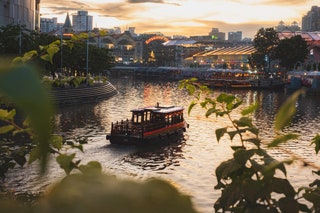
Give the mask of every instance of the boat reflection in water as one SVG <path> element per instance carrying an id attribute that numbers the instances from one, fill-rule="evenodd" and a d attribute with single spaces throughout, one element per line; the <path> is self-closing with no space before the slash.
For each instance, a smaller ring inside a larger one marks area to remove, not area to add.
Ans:
<path id="1" fill-rule="evenodd" d="M 131 110 L 132 114 L 131 120 L 123 120 L 119 122 L 112 123 L 111 128 L 111 133 L 106 135 L 106 139 L 110 141 L 110 143 L 115 144 L 143 144 L 167 141 L 168 140 L 172 140 L 174 138 L 180 138 L 186 130 L 188 125 L 184 119 L 183 114 L 184 108 L 179 106 L 167 106 L 169 107 L 160 106 L 158 102 L 156 106 L 140 108 Z"/>

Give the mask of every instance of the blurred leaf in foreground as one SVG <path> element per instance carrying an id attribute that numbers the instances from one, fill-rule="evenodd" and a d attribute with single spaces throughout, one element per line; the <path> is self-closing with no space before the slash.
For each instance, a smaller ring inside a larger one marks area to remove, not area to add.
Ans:
<path id="1" fill-rule="evenodd" d="M 38 156 L 41 160 L 41 170 L 44 171 L 47 159 L 47 155 L 49 148 L 49 139 L 51 135 L 51 117 L 53 113 L 52 105 L 50 102 L 49 97 L 46 91 L 43 87 L 35 70 L 31 66 L 21 65 L 8 65 L 0 68 L 0 97 L 5 97 L 10 99 L 13 104 L 29 116 L 30 121 L 30 125 L 34 131 L 34 143 L 38 146 L 40 151 Z"/>

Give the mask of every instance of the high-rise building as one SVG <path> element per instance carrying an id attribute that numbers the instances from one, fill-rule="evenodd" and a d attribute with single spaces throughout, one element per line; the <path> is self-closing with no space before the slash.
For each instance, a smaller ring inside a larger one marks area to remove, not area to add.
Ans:
<path id="1" fill-rule="evenodd" d="M 1 0 L 0 3 L 0 26 L 13 25 L 22 25 L 26 27 L 27 29 L 32 30 L 38 30 L 39 28 L 40 19 L 39 12 L 39 8 L 40 0 L 21 0 L 17 1 L 9 0 Z"/>
<path id="2" fill-rule="evenodd" d="M 312 6 L 310 11 L 306 14 L 308 15 L 303 16 L 302 21 L 302 31 L 309 32 L 320 31 L 320 7 L 316 6 Z"/>
<path id="3" fill-rule="evenodd" d="M 228 41 L 233 42 L 240 42 L 242 39 L 242 31 L 238 31 L 236 32 L 228 32 Z"/>
<path id="4" fill-rule="evenodd" d="M 93 17 L 89 15 L 88 16 L 88 11 L 77 11 L 77 14 L 73 15 L 72 16 L 73 29 L 76 33 L 77 32 L 91 31 L 93 27 Z"/>
<path id="5" fill-rule="evenodd" d="M 57 18 L 41 18 L 40 21 L 40 32 L 42 33 L 46 33 L 51 32 L 58 29 L 58 27 Z"/>
<path id="6" fill-rule="evenodd" d="M 225 33 L 223 32 L 219 32 L 219 29 L 217 28 L 212 28 L 212 30 L 209 34 L 213 40 L 221 41 L 225 41 Z"/>

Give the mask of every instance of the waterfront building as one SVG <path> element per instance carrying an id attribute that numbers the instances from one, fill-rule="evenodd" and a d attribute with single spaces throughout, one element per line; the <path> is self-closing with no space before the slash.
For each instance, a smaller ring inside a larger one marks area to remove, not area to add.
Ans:
<path id="1" fill-rule="evenodd" d="M 308 57 L 305 61 L 304 63 L 307 64 L 319 64 L 320 62 L 320 32 L 292 32 L 286 31 L 284 32 L 278 32 L 278 35 L 280 39 L 282 39 L 289 38 L 294 36 L 299 35 L 307 42 L 309 49 L 309 53 Z"/>
<path id="2" fill-rule="evenodd" d="M 93 17 L 89 15 L 88 16 L 88 11 L 77 11 L 77 14 L 72 15 L 72 19 L 73 27 L 74 32 L 80 32 L 91 31 L 93 28 Z"/>
<path id="3" fill-rule="evenodd" d="M 135 32 L 135 27 L 129 27 L 127 31 L 129 32 L 132 37 L 137 37 L 137 34 Z"/>
<path id="4" fill-rule="evenodd" d="M 171 61 L 170 66 L 175 66 L 177 67 L 183 65 L 184 59 L 185 58 L 191 56 L 196 52 L 199 52 L 200 48 L 201 48 L 195 40 L 187 39 L 178 39 L 174 40 L 170 40 L 166 42 L 163 43 L 163 45 L 167 47 L 169 51 L 174 53 L 174 57 L 169 60 Z"/>
<path id="5" fill-rule="evenodd" d="M 6 0 L 4 1 L 0 1 L 0 26 L 13 25 L 21 25 L 25 26 L 26 29 L 33 30 L 39 30 L 40 21 L 39 8 L 40 0 L 26 0 L 14 1 Z"/>
<path id="6" fill-rule="evenodd" d="M 184 59 L 184 66 L 189 66 L 196 63 L 201 67 L 211 67 L 216 68 L 245 69 L 250 69 L 248 64 L 249 60 L 248 59 L 251 54 L 255 52 L 255 48 L 251 45 L 246 46 L 224 47 L 211 50 L 206 50 L 202 52 L 196 54 L 191 57 Z"/>
<path id="7" fill-rule="evenodd" d="M 320 31 L 320 7 L 316 6 L 312 6 L 310 11 L 304 16 L 302 18 L 302 31 L 309 32 Z"/>

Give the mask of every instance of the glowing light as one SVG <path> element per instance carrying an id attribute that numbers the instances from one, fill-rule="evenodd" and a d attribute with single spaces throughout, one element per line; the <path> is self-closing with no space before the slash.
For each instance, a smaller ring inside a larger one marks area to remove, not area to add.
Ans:
<path id="1" fill-rule="evenodd" d="M 153 41 L 158 40 L 162 40 L 166 42 L 167 41 L 169 41 L 169 39 L 163 36 L 154 36 L 145 41 L 146 44 L 148 44 Z"/>

